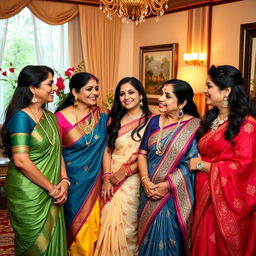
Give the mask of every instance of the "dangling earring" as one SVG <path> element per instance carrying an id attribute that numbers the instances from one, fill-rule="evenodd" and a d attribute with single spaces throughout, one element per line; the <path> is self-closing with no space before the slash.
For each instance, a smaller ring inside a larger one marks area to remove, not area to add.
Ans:
<path id="1" fill-rule="evenodd" d="M 143 102 L 141 98 L 140 101 L 140 107 L 143 107 Z"/>
<path id="2" fill-rule="evenodd" d="M 181 120 L 184 115 L 183 110 L 181 109 L 179 109 L 178 116 L 179 120 L 180 118 Z"/>
<path id="3" fill-rule="evenodd" d="M 223 100 L 223 105 L 222 103 L 223 107 L 228 107 L 228 103 L 229 105 L 228 101 L 228 97 L 226 95 Z"/>
<path id="4" fill-rule="evenodd" d="M 37 103 L 38 101 L 34 93 L 31 101 L 33 103 Z"/>
<path id="5" fill-rule="evenodd" d="M 78 99 L 76 95 L 74 98 L 74 104 L 75 106 L 78 105 Z"/>

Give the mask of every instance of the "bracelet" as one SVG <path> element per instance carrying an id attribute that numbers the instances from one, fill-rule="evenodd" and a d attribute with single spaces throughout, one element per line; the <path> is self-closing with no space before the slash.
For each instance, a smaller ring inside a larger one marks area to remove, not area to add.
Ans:
<path id="1" fill-rule="evenodd" d="M 69 187 L 71 185 L 70 181 L 68 179 L 64 178 L 60 181 L 62 182 L 66 182 L 68 185 Z"/>
<path id="2" fill-rule="evenodd" d="M 133 173 L 129 164 L 123 164 L 123 165 L 126 169 L 125 176 L 128 177 L 132 175 L 133 175 Z"/>
<path id="3" fill-rule="evenodd" d="M 141 182 L 142 184 L 145 179 L 151 180 L 150 179 L 147 175 L 146 175 L 142 177 L 141 178 Z"/>
<path id="4" fill-rule="evenodd" d="M 67 177 L 62 177 L 61 180 L 65 180 L 64 179 L 69 181 L 71 180 Z"/>
<path id="5" fill-rule="evenodd" d="M 110 176 L 113 174 L 110 172 L 104 172 L 102 176 L 103 181 L 105 179 L 110 179 Z"/>
<path id="6" fill-rule="evenodd" d="M 54 190 L 55 191 L 49 192 L 48 191 L 48 195 L 52 197 L 53 196 L 58 192 L 58 188 L 56 186 Z"/>

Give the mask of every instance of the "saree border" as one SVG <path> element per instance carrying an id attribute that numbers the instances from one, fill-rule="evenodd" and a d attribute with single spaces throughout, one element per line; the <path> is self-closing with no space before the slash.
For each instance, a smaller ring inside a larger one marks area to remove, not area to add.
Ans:
<path id="1" fill-rule="evenodd" d="M 169 145 L 166 150 L 164 157 L 162 158 L 153 174 L 152 179 L 151 179 L 153 183 L 157 183 L 162 182 L 162 179 L 156 177 L 156 175 L 166 178 L 166 176 L 174 171 L 178 163 L 184 154 L 185 154 L 186 150 L 194 137 L 194 135 L 197 130 L 199 126 L 199 119 L 193 118 L 184 123 L 178 132 L 174 135 L 175 137 L 171 140 Z M 139 246 L 140 246 L 149 227 L 155 218 L 158 213 L 166 202 L 171 196 L 171 194 L 169 191 L 161 200 L 155 201 L 148 200 L 142 210 L 139 220 L 138 231 L 139 229 Z M 175 152 L 170 149 L 174 149 L 172 148 L 181 149 Z"/>
<path id="2" fill-rule="evenodd" d="M 37 238 L 36 239 L 34 243 L 27 251 L 28 255 L 39 256 L 43 255 L 47 249 L 52 238 L 52 236 L 55 231 L 57 224 L 58 217 L 59 213 L 59 211 L 58 207 L 53 204 L 52 204 L 46 221 L 41 232 Z"/>
<path id="3" fill-rule="evenodd" d="M 69 248 L 75 239 L 75 238 L 83 226 L 91 212 L 96 202 L 99 197 L 101 186 L 101 170 L 100 170 L 96 179 L 96 181 L 88 196 L 77 213 L 75 217 L 71 223 L 70 226 L 69 230 L 67 232 L 67 238 L 68 248 Z"/>
<path id="4" fill-rule="evenodd" d="M 62 138 L 63 144 L 63 148 L 65 148 L 69 147 L 74 144 L 86 135 L 81 130 L 78 125 L 78 123 L 75 123 L 70 130 L 63 134 L 63 140 Z M 97 126 L 100 119 L 101 110 L 99 107 L 95 107 L 92 111 L 93 117 L 95 121 L 94 128 Z M 90 113 L 83 118 L 79 121 L 84 121 L 85 119 L 90 117 Z M 86 136 L 92 136 L 91 133 Z M 94 131 L 95 130 L 91 131 L 94 132 Z M 66 120 L 65 116 L 64 117 Z"/>

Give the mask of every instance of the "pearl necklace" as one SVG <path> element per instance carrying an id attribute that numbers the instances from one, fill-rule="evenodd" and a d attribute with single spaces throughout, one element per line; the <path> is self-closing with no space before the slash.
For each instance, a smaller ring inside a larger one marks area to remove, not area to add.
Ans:
<path id="1" fill-rule="evenodd" d="M 221 120 L 219 116 L 219 114 L 216 119 L 213 121 L 211 125 L 211 129 L 215 131 L 215 129 L 216 131 L 218 127 L 229 119 L 228 118 L 227 116 L 226 118 Z"/>
<path id="2" fill-rule="evenodd" d="M 33 110 L 30 108 L 29 108 L 33 115 L 36 121 L 36 122 L 41 128 L 47 137 L 49 142 L 52 146 L 54 146 L 56 142 L 56 137 L 55 130 L 52 126 L 46 114 L 42 108 L 42 110 L 44 117 L 45 115 L 46 120 L 48 123 L 53 133 L 53 137 L 52 140 L 50 139 L 48 134 L 44 128 L 41 124 Z"/>

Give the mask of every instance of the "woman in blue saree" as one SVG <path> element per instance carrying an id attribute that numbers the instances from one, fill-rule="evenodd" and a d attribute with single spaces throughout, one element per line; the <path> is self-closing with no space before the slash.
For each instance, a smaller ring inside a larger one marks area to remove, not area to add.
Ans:
<path id="1" fill-rule="evenodd" d="M 15 234 L 15 255 L 38 256 L 67 255 L 64 218 L 63 209 L 61 205 L 66 201 L 69 181 L 67 177 L 64 162 L 61 155 L 61 143 L 55 115 L 44 108 L 46 103 L 53 101 L 53 95 L 57 88 L 54 84 L 53 79 L 53 70 L 45 66 L 26 66 L 20 73 L 18 79 L 18 86 L 15 91 L 12 99 L 6 111 L 6 119 L 2 129 L 2 134 L 3 145 L 7 153 L 11 160 L 9 166 L 5 185 L 5 189 L 7 197 L 7 204 L 10 216 L 11 223 Z"/>
<path id="2" fill-rule="evenodd" d="M 194 175 L 190 173 L 187 164 L 190 158 L 197 156 L 197 145 L 194 137 L 195 133 L 199 126 L 199 122 L 197 109 L 193 101 L 193 91 L 189 84 L 184 81 L 174 79 L 166 82 L 163 87 L 159 99 L 159 110 L 161 114 L 152 117 L 147 127 L 143 137 L 139 152 L 138 163 L 143 189 L 141 193 L 139 212 L 139 223 L 138 227 L 139 237 L 139 255 L 144 256 L 174 256 L 189 255 L 191 243 L 190 236 L 193 217 L 193 209 L 194 197 L 193 193 L 194 181 Z"/>
<path id="3" fill-rule="evenodd" d="M 84 255 L 89 256 L 93 255 L 95 244 L 98 237 L 100 218 L 100 200 L 99 196 L 101 187 L 101 162 L 106 143 L 108 113 L 106 109 L 101 108 L 96 105 L 99 94 L 98 78 L 86 72 L 81 72 L 72 76 L 69 86 L 70 92 L 63 104 L 58 107 L 56 115 L 57 115 L 63 144 L 63 155 L 67 170 L 67 174 L 71 182 L 68 199 L 64 206 L 65 219 L 66 225 L 69 255 Z"/>

